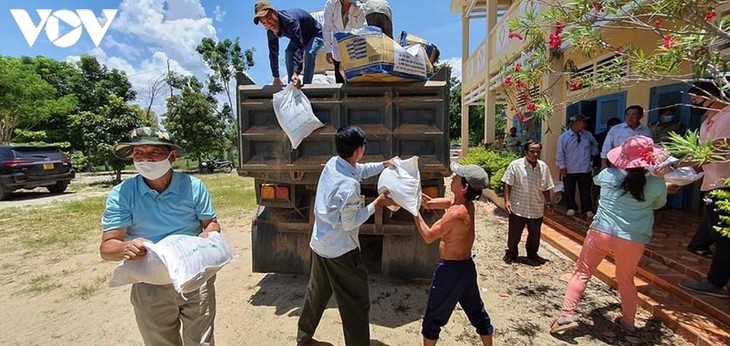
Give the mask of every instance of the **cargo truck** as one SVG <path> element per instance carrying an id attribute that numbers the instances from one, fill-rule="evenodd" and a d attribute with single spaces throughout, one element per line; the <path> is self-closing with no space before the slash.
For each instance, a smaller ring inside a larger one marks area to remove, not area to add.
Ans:
<path id="1" fill-rule="evenodd" d="M 313 205 L 319 176 L 325 163 L 336 154 L 334 136 L 337 128 L 355 124 L 364 130 L 368 144 L 362 162 L 380 162 L 399 155 L 403 160 L 418 155 L 423 192 L 433 197 L 445 195 L 444 177 L 449 176 L 449 69 L 443 69 L 427 82 L 364 84 L 305 85 L 302 90 L 311 102 L 314 113 L 326 125 L 311 134 L 295 150 L 277 122 L 272 105 L 272 97 L 281 87 L 256 85 L 242 74 L 237 77 L 238 126 L 240 155 L 238 175 L 254 179 L 258 209 L 251 225 L 253 272 L 309 273 L 311 254 L 309 243 L 313 225 Z M 378 208 L 373 216 L 360 227 L 361 249 L 371 271 L 380 272 L 385 276 L 403 278 L 429 278 L 438 257 L 438 243 L 426 244 L 421 238 L 410 214 L 403 209 L 393 212 L 385 208 Z M 377 196 L 377 177 L 362 181 L 361 190 L 367 204 Z M 424 211 L 424 218 L 431 224 L 443 214 L 437 211 Z"/>

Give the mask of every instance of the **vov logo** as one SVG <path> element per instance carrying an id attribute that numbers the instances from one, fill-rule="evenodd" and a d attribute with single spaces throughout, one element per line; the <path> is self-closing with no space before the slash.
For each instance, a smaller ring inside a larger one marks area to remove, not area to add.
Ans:
<path id="1" fill-rule="evenodd" d="M 105 22 L 103 26 L 92 10 L 86 9 L 78 9 L 74 11 L 63 9 L 54 11 L 50 9 L 37 9 L 36 11 L 40 19 L 38 24 L 34 23 L 27 11 L 22 9 L 11 9 L 10 11 L 21 32 L 31 48 L 44 28 L 45 28 L 46 35 L 50 42 L 56 46 L 62 48 L 67 48 L 75 45 L 82 36 L 83 28 L 85 28 L 95 46 L 98 47 L 110 26 L 118 11 L 117 9 L 106 9 L 102 10 L 103 14 L 105 18 Z M 73 28 L 69 32 L 60 37 L 60 21 Z"/>

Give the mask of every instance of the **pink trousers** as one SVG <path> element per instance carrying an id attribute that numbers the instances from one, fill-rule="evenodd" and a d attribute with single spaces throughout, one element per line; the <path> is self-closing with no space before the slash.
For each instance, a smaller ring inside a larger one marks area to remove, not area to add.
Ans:
<path id="1" fill-rule="evenodd" d="M 638 295 L 634 280 L 638 264 L 643 254 L 645 244 L 624 239 L 598 231 L 594 229 L 589 229 L 583 245 L 582 250 L 576 264 L 576 269 L 568 285 L 562 308 L 562 316 L 572 317 L 582 297 L 593 272 L 609 252 L 613 251 L 615 256 L 616 273 L 623 317 L 622 321 L 625 325 L 633 326 L 638 302 Z"/>

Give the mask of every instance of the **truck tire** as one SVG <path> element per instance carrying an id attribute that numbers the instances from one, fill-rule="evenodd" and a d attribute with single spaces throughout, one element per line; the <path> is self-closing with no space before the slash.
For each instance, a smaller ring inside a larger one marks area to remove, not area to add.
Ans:
<path id="1" fill-rule="evenodd" d="M 6 200 L 11 196 L 12 192 L 7 188 L 4 185 L 0 184 L 0 201 L 2 200 Z"/>
<path id="2" fill-rule="evenodd" d="M 55 184 L 50 186 L 45 187 L 47 188 L 49 192 L 54 193 L 60 193 L 64 192 L 67 188 L 70 182 L 66 181 L 59 181 Z"/>

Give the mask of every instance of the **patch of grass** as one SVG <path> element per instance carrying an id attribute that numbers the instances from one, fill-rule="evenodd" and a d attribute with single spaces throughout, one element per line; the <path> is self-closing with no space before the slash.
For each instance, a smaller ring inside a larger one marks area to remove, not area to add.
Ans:
<path id="1" fill-rule="evenodd" d="M 52 276 L 48 274 L 38 275 L 34 277 L 27 283 L 27 287 L 22 290 L 23 293 L 37 294 L 50 292 L 56 289 L 61 287 L 62 285 L 54 281 Z"/>
<path id="2" fill-rule="evenodd" d="M 93 197 L 87 199 L 59 204 L 48 208 L 30 209 L 10 209 L 0 210 L 0 220 L 7 215 L 13 215 L 12 222 L 4 223 L 0 236 L 5 237 L 9 236 L 24 249 L 32 252 L 62 247 L 66 247 L 86 238 L 95 233 L 100 233 L 99 229 L 100 217 L 105 201 L 104 197 Z"/>
<path id="3" fill-rule="evenodd" d="M 79 286 L 78 285 L 71 295 L 75 297 L 79 298 L 83 300 L 87 300 L 94 296 L 100 289 L 104 283 L 108 281 L 109 276 L 97 276 L 92 283 Z"/>
<path id="4" fill-rule="evenodd" d="M 241 213 L 248 210 L 253 210 L 257 207 L 256 198 L 254 187 L 254 180 L 250 178 L 243 178 L 233 174 L 209 174 L 205 175 L 195 175 L 205 183 L 209 190 L 213 203 L 213 205 L 223 223 L 227 223 L 226 220 L 232 220 L 240 217 Z"/>
<path id="5" fill-rule="evenodd" d="M 83 200 L 61 203 L 45 208 L 32 209 L 28 208 L 9 208 L 0 210 L 0 220 L 6 220 L 0 228 L 0 236 L 12 240 L 2 245 L 3 252 L 19 249 L 32 252 L 38 252 L 65 248 L 94 237 L 96 240 L 100 239 L 100 220 L 105 204 L 105 197 L 90 197 Z M 210 192 L 215 209 L 224 224 L 229 220 L 239 219 L 242 213 L 255 210 L 256 202 L 253 179 L 240 177 L 234 174 L 211 174 L 196 176 L 204 181 Z"/>

